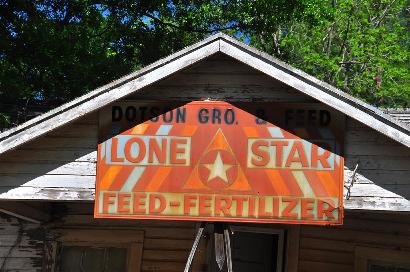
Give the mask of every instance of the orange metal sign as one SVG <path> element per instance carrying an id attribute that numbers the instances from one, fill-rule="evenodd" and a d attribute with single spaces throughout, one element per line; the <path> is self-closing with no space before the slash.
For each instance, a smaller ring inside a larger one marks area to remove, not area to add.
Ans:
<path id="1" fill-rule="evenodd" d="M 95 203 L 95 218 L 129 218 L 252 222 L 323 224 L 341 224 L 343 216 L 343 159 L 341 155 L 342 139 L 338 139 L 338 135 L 343 135 L 343 117 L 335 111 L 315 104 L 279 104 L 255 103 L 233 105 L 225 102 L 193 102 L 168 109 L 167 104 L 142 104 L 138 102 L 125 102 L 119 105 L 113 105 L 110 112 L 100 112 L 100 130 L 101 142 L 98 147 L 97 177 Z"/>

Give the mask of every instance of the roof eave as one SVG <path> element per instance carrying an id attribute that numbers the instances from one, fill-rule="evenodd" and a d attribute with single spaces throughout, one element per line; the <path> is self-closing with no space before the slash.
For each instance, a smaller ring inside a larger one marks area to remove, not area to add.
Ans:
<path id="1" fill-rule="evenodd" d="M 71 122 L 112 102 L 164 78 L 218 52 L 221 52 L 274 78 L 334 108 L 393 139 L 405 145 L 410 148 L 410 129 L 378 109 L 345 93 L 338 89 L 286 64 L 263 52 L 240 42 L 233 38 L 222 33 L 218 33 L 200 42 L 186 48 L 143 68 L 97 89 L 40 116 L 28 121 L 17 127 L 6 131 L 0 134 L 0 154 L 15 148 L 19 145 L 34 139 L 63 125 Z"/>

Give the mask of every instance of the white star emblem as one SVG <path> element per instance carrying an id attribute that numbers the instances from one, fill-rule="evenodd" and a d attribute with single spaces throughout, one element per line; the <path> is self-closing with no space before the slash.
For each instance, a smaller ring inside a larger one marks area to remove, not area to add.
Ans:
<path id="1" fill-rule="evenodd" d="M 225 183 L 228 183 L 228 180 L 226 172 L 234 165 L 228 164 L 224 164 L 221 157 L 220 152 L 218 152 L 214 162 L 213 164 L 204 164 L 205 167 L 210 170 L 210 173 L 208 177 L 208 181 L 216 177 L 220 177 Z"/>

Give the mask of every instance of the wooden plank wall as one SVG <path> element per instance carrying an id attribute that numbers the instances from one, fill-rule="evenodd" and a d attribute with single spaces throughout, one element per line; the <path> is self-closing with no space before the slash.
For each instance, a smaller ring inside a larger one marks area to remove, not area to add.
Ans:
<path id="1" fill-rule="evenodd" d="M 142 230 L 144 234 L 144 242 L 142 260 L 142 271 L 146 272 L 159 271 L 175 272 L 183 271 L 186 259 L 193 241 L 197 224 L 193 222 L 170 221 L 132 220 L 116 220 L 94 219 L 92 215 L 92 204 L 68 203 L 53 204 L 53 214 L 55 219 L 44 227 L 34 224 L 22 222 L 7 216 L 0 216 L 0 268 L 7 256 L 3 271 L 41 271 L 43 263 L 43 242 L 47 233 L 47 239 L 50 239 L 50 231 L 58 234 L 58 230 L 77 229 L 110 229 L 115 236 L 115 230 Z M 356 248 L 361 247 L 397 250 L 410 256 L 410 215 L 406 213 L 346 211 L 344 225 L 339 227 L 301 226 L 298 248 L 299 254 L 297 271 L 304 272 L 320 272 L 328 271 L 337 272 L 354 271 Z M 206 243 L 202 242 L 199 247 L 199 251 L 194 260 L 194 272 L 206 271 Z M 286 225 L 247 224 L 253 227 L 286 228 Z"/>
<path id="2" fill-rule="evenodd" d="M 159 100 L 186 101 L 210 99 L 210 100 L 245 101 L 299 102 L 314 102 L 315 100 L 284 84 L 277 80 L 273 79 L 254 69 L 224 55 L 218 54 L 177 73 L 153 85 L 143 89 L 125 98 L 124 100 Z"/>
<path id="3" fill-rule="evenodd" d="M 40 225 L 31 223 L 8 216 L 9 215 L 0 214 L 0 271 L 4 272 L 21 271 L 41 271 L 43 258 L 43 248 L 44 232 Z"/>
<path id="4" fill-rule="evenodd" d="M 13 151 L 0 155 L 0 199 L 38 199 L 61 200 L 94 200 L 94 191 L 97 139 L 98 135 L 98 113 L 92 113 L 41 138 L 28 143 Z M 358 179 L 351 191 L 351 197 L 346 203 L 346 208 L 387 209 L 410 211 L 410 153 L 408 148 L 349 118 L 346 127 L 345 150 L 347 171 L 346 180 L 348 181 L 354 166 L 359 162 Z M 236 61 L 219 55 L 208 59 L 142 90 L 126 98 L 126 100 L 134 99 L 141 100 L 197 100 L 209 98 L 213 100 L 221 99 L 231 101 L 314 102 L 312 99 Z"/>
<path id="5" fill-rule="evenodd" d="M 345 145 L 345 165 L 348 169 L 345 174 L 345 182 L 349 182 L 352 171 L 358 163 L 358 175 L 356 181 L 351 189 L 351 198 L 344 203 L 347 208 L 357 208 L 381 210 L 391 209 L 405 211 L 410 211 L 410 149 L 404 146 L 352 119 L 348 119 L 346 128 Z"/>
<path id="6" fill-rule="evenodd" d="M 80 228 L 89 229 L 110 229 L 115 237 L 115 229 L 122 230 L 126 229 L 141 230 L 144 232 L 144 237 L 142 263 L 142 272 L 154 271 L 159 272 L 178 272 L 183 271 L 194 239 L 196 234 L 197 223 L 193 222 L 177 221 L 130 220 L 120 220 L 98 219 L 93 219 L 93 204 L 77 203 L 71 203 L 67 204 L 63 203 L 58 204 L 56 203 L 53 207 L 55 219 L 50 230 L 57 231 L 60 229 Z M 198 255 L 194 260 L 193 268 L 195 272 L 206 271 L 204 252 L 206 244 L 201 242 L 198 249 Z"/>
<path id="7" fill-rule="evenodd" d="M 379 248 L 383 249 L 398 250 L 407 253 L 410 260 L 410 214 L 388 213 L 355 212 L 351 211 L 346 214 L 344 225 L 340 227 L 326 227 L 302 226 L 300 231 L 299 268 L 299 272 L 326 272 L 324 271 L 341 272 L 354 271 L 355 259 L 355 248 L 360 247 Z"/>
<path id="8" fill-rule="evenodd" d="M 97 143 L 98 131 L 98 114 L 94 113 L 65 126 L 38 139 L 32 141 L 15 150 L 0 155 L 0 199 L 49 199 L 58 200 L 93 199 L 95 183 Z"/>

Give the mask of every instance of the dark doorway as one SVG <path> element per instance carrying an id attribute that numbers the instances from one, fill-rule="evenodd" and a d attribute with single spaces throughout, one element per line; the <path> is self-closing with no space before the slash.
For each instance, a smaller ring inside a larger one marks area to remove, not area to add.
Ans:
<path id="1" fill-rule="evenodd" d="M 278 272 L 278 254 L 279 236 L 274 234 L 246 232 L 236 232 L 232 237 L 232 249 L 233 271 L 238 272 L 245 272 L 249 271 L 258 272 Z"/>

